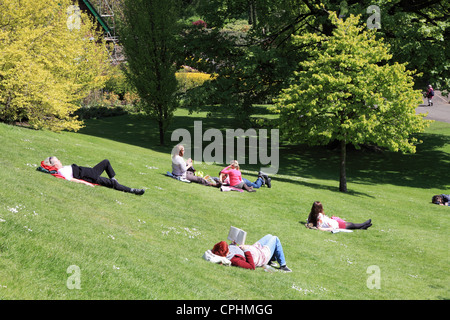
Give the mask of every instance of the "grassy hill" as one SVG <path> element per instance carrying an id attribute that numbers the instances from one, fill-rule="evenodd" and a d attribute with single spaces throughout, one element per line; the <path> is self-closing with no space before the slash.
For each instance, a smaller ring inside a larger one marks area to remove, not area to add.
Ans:
<path id="1" fill-rule="evenodd" d="M 349 193 L 338 193 L 338 152 L 326 148 L 298 146 L 283 146 L 280 151 L 281 168 L 273 180 L 271 189 L 263 187 L 255 193 L 221 192 L 215 188 L 179 182 L 163 175 L 170 170 L 170 147 L 157 147 L 157 127 L 143 117 L 129 115 L 99 120 L 90 120 L 80 133 L 55 133 L 32 130 L 0 124 L 0 182 L 0 299 L 329 299 L 449 299 L 449 208 L 429 204 L 432 194 L 449 193 L 450 125 L 436 122 L 420 137 L 424 142 L 413 155 L 385 152 L 349 151 L 348 182 Z M 255 271 L 212 264 L 202 259 L 203 253 L 217 242 L 226 238 L 230 224 L 248 231 L 248 244 L 269 233 L 280 237 L 291 273 Z M 60 179 L 35 171 L 41 160 L 50 155 L 57 156 L 64 163 L 91 166 L 106 158 L 113 164 L 120 182 L 131 187 L 146 188 L 146 195 L 138 196 L 100 187 L 92 188 Z M 307 229 L 303 226 L 314 200 L 323 202 L 327 214 L 339 216 L 353 222 L 361 222 L 371 218 L 374 224 L 369 230 L 334 234 Z M 203 129 L 231 126 L 232 119 L 207 119 L 204 113 L 190 115 L 180 109 L 171 130 L 186 127 L 192 129 L 194 120 L 203 120 Z M 79 267 L 81 289 L 68 289 L 70 266 Z M 372 265 L 380 271 L 381 289 L 369 289 L 367 285 Z M 196 168 L 214 176 L 223 166 L 201 164 Z M 254 181 L 258 167 L 244 166 L 244 175 Z"/>

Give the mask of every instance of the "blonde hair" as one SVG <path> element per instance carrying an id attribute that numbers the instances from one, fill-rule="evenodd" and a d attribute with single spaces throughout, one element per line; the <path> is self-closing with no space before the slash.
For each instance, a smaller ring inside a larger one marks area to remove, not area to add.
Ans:
<path id="1" fill-rule="evenodd" d="M 234 166 L 237 170 L 240 170 L 238 161 L 236 160 L 232 160 L 230 164 L 230 165 Z"/>

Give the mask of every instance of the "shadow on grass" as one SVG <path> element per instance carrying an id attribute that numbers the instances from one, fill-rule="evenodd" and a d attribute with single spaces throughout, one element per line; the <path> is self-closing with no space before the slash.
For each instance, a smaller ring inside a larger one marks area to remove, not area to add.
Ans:
<path id="1" fill-rule="evenodd" d="M 416 136 L 424 142 L 416 147 L 418 151 L 414 154 L 404 154 L 397 152 L 384 151 L 380 152 L 349 149 L 347 153 L 347 183 L 366 184 L 387 184 L 429 189 L 448 189 L 448 168 L 450 164 L 450 154 L 441 150 L 443 147 L 450 144 L 450 136 L 442 134 L 427 133 Z M 175 116 L 166 136 L 166 146 L 159 145 L 159 136 L 157 123 L 145 116 L 140 114 L 129 115 L 86 121 L 86 126 L 79 133 L 108 139 L 153 150 L 164 153 L 170 153 L 173 147 L 178 141 L 170 141 L 172 132 L 179 128 L 188 129 L 193 139 L 194 121 L 202 121 L 202 131 L 212 128 L 222 129 L 231 128 L 236 129 L 234 119 L 226 115 L 222 118 L 206 117 L 202 114 L 185 115 Z M 339 178 L 339 151 L 324 147 L 311 147 L 304 145 L 282 145 L 279 150 L 280 158 L 280 167 L 276 180 L 299 184 L 313 188 L 338 192 Z M 305 181 L 309 179 L 331 180 L 336 182 L 336 187 L 328 186 Z M 242 166 L 244 170 L 257 173 L 260 169 L 259 165 L 249 165 Z M 350 187 L 348 194 L 369 196 L 353 191 Z M 244 176 L 253 176 L 245 172 Z M 211 142 L 204 142 L 204 147 Z M 305 179 L 294 179 L 300 177 Z"/>
<path id="2" fill-rule="evenodd" d="M 424 142 L 417 146 L 416 154 L 404 154 L 399 152 L 364 150 L 366 149 L 356 150 L 348 147 L 347 156 L 347 182 L 362 184 L 388 184 L 418 188 L 447 190 L 449 183 L 448 169 L 450 164 L 450 153 L 441 150 L 445 146 L 450 144 L 450 136 L 441 134 L 433 134 L 429 133 L 417 135 L 418 139 Z M 281 166 L 279 173 L 317 179 L 336 179 L 336 185 L 339 179 L 339 151 L 330 149 L 326 147 L 310 147 L 302 145 L 284 147 L 280 150 Z"/>

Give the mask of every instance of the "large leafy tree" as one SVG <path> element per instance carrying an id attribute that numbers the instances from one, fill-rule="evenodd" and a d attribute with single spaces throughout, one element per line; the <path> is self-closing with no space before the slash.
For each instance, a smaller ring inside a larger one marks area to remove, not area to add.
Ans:
<path id="1" fill-rule="evenodd" d="M 246 121 L 252 113 L 252 104 L 265 103 L 287 85 L 288 76 L 298 63 L 308 57 L 308 48 L 311 44 L 291 41 L 292 36 L 310 32 L 325 36 L 331 36 L 335 26 L 328 18 L 329 11 L 336 11 L 340 17 L 347 17 L 351 14 L 362 16 L 358 24 L 365 27 L 368 20 L 372 22 L 374 15 L 378 21 L 374 21 L 380 28 L 376 30 L 376 36 L 389 44 L 393 62 L 408 63 L 409 69 L 416 69 L 416 87 L 424 87 L 428 82 L 443 90 L 450 90 L 449 63 L 449 29 L 450 23 L 447 17 L 450 12 L 449 1 L 427 0 L 346 0 L 340 1 L 318 0 L 220 0 L 198 1 L 193 0 L 189 3 L 196 3 L 196 10 L 212 29 L 199 32 L 190 32 L 186 37 L 186 55 L 195 57 L 192 63 L 201 62 L 194 66 L 204 71 L 217 73 L 214 80 L 205 84 L 204 88 L 196 88 L 191 97 L 196 98 L 192 100 L 191 107 L 195 107 L 202 103 L 221 104 L 224 108 L 234 110 L 237 120 Z M 227 32 L 223 27 L 229 22 L 236 19 L 246 19 L 251 26 L 249 30 L 240 34 Z M 370 8 L 378 8 L 377 15 Z"/>
<path id="2" fill-rule="evenodd" d="M 344 20 L 338 18 L 335 13 L 330 13 L 330 20 L 335 27 L 331 36 L 312 34 L 305 34 L 294 39 L 299 45 L 309 44 L 311 49 L 310 56 L 306 61 L 301 62 L 291 85 L 280 94 L 276 101 L 276 109 L 280 114 L 280 127 L 285 138 L 291 141 L 316 145 L 327 144 L 335 140 L 340 141 L 341 158 L 340 163 L 340 191 L 347 192 L 346 173 L 346 144 L 352 144 L 358 148 L 361 144 L 370 143 L 395 151 L 415 152 L 416 139 L 410 134 L 423 131 L 428 124 L 422 115 L 415 115 L 415 108 L 421 101 L 421 92 L 413 89 L 413 71 L 408 71 L 404 65 L 396 63 L 390 64 L 392 56 L 389 52 L 389 46 L 376 39 L 374 31 L 359 26 L 359 17 L 351 16 Z"/>
<path id="3" fill-rule="evenodd" d="M 93 89 L 101 87 L 106 79 L 109 66 L 107 50 L 104 43 L 100 39 L 91 20 L 73 6 L 73 2 L 69 0 L 54 0 L 42 1 L 24 0 L 19 2 L 12 0 L 2 0 L 0 14 L 0 120 L 7 122 L 26 121 L 32 127 L 38 129 L 44 128 L 56 131 L 67 130 L 78 130 L 83 124 L 71 115 L 79 108 L 79 101 Z"/>
<path id="4" fill-rule="evenodd" d="M 126 73 L 128 78 L 137 90 L 143 104 L 143 109 L 147 114 L 158 122 L 160 139 L 160 144 L 165 145 L 165 134 L 178 104 L 175 94 L 177 89 L 177 81 L 175 75 L 176 68 L 175 64 L 178 45 L 176 39 L 178 33 L 177 16 L 178 1 L 174 0 L 169 1 L 151 0 L 124 0 L 123 7 L 123 20 L 120 27 L 120 37 L 126 57 L 127 64 Z"/>

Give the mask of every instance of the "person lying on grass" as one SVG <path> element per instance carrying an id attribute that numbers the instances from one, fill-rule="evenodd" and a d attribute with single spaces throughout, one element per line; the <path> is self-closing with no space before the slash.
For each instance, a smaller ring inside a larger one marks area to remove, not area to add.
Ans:
<path id="1" fill-rule="evenodd" d="M 231 265 L 248 269 L 255 270 L 256 267 L 262 267 L 276 260 L 280 266 L 279 270 L 286 272 L 292 272 L 287 266 L 282 246 L 279 237 L 268 234 L 252 245 L 237 245 L 234 241 L 229 245 L 224 241 L 215 244 L 211 252 L 219 256 L 225 257 L 231 261 Z"/>
<path id="2" fill-rule="evenodd" d="M 432 197 L 432 203 L 435 204 L 439 205 L 448 206 L 450 205 L 450 193 L 449 195 L 443 194 L 439 195 L 436 195 Z"/>
<path id="3" fill-rule="evenodd" d="M 316 228 L 323 231 L 331 231 L 339 229 L 366 229 L 372 226 L 371 219 L 368 220 L 360 224 L 356 224 L 351 222 L 347 222 L 340 218 L 335 216 L 329 217 L 324 214 L 323 205 L 319 201 L 315 201 L 312 206 L 311 211 L 308 218 L 307 227 L 312 228 Z"/>
<path id="4" fill-rule="evenodd" d="M 242 176 L 242 180 L 248 187 L 252 187 L 256 189 L 261 187 L 265 185 L 269 188 L 271 188 L 271 178 L 266 174 L 261 171 L 258 172 L 258 177 L 255 182 L 251 182 L 251 181 L 243 177 Z M 223 173 L 219 172 L 219 180 L 222 184 L 229 185 L 230 185 L 230 179 L 228 175 Z"/>
<path id="5" fill-rule="evenodd" d="M 121 191 L 138 195 L 144 194 L 145 190 L 126 187 L 120 184 L 115 177 L 115 173 L 108 159 L 102 161 L 92 168 L 88 167 L 82 167 L 75 164 L 63 166 L 60 160 L 56 157 L 52 156 L 47 158 L 41 162 L 41 167 L 50 171 L 56 171 L 59 177 L 70 181 L 87 185 L 93 187 L 95 185 L 99 185 Z M 109 178 L 102 177 L 101 174 L 105 171 Z"/>

